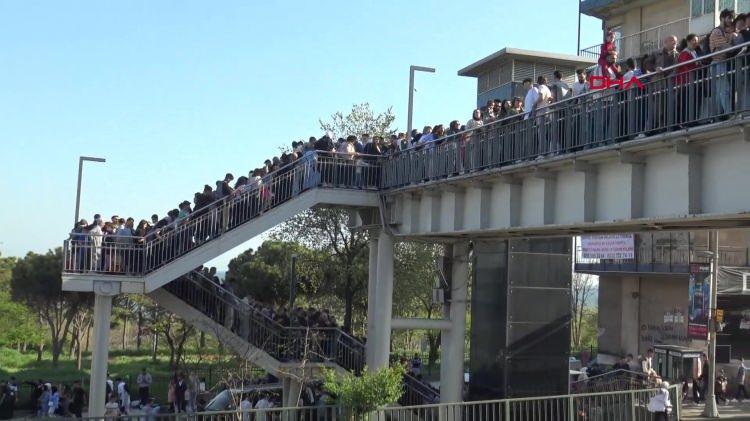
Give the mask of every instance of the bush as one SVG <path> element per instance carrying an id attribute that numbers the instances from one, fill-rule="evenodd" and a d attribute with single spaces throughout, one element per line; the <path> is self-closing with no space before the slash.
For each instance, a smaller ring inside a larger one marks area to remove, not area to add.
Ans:
<path id="1" fill-rule="evenodd" d="M 371 373 L 365 368 L 361 376 L 346 376 L 338 377 L 333 370 L 327 371 L 324 386 L 327 390 L 336 396 L 336 403 L 356 419 L 360 419 L 363 415 L 398 401 L 403 393 L 403 382 L 404 368 L 399 365 L 392 367 L 387 367 Z"/>

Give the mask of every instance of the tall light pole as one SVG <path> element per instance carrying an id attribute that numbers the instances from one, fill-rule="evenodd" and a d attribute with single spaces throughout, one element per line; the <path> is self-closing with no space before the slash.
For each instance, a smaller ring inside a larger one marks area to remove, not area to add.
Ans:
<path id="1" fill-rule="evenodd" d="M 80 156 L 79 159 L 78 175 L 76 200 L 74 225 L 78 223 L 79 219 L 79 213 L 81 190 L 83 161 L 100 162 L 106 162 L 105 158 L 90 157 L 84 156 Z"/>
<path id="2" fill-rule="evenodd" d="M 415 71 L 434 73 L 436 69 L 432 68 L 412 65 L 410 66 L 409 85 L 408 108 L 407 128 L 406 137 L 408 143 L 411 139 L 412 124 L 413 106 L 414 80 L 414 75 Z"/>
<path id="3" fill-rule="evenodd" d="M 711 272 L 710 305 L 708 321 L 709 334 L 708 349 L 708 373 L 703 373 L 707 378 L 707 390 L 705 396 L 705 405 L 702 416 L 710 418 L 720 418 L 715 395 L 716 363 L 717 321 L 716 317 L 717 303 L 718 276 L 719 254 L 719 230 L 714 230 L 709 232 L 709 247 L 710 251 L 698 254 L 709 258 L 711 263 Z"/>

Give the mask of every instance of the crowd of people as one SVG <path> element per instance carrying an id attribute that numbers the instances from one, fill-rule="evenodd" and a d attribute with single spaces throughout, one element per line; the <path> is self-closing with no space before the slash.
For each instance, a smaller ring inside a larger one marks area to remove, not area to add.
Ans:
<path id="1" fill-rule="evenodd" d="M 745 365 L 744 359 L 740 356 L 733 379 L 726 375 L 724 368 L 717 368 L 715 377 L 712 381 L 709 374 L 709 360 L 707 354 L 703 353 L 696 363 L 691 373 L 684 373 L 682 380 L 681 401 L 685 402 L 689 399 L 698 404 L 705 401 L 709 386 L 709 382 L 713 381 L 715 397 L 717 404 L 727 404 L 732 401 L 741 402 L 748 397 L 746 386 L 748 366 Z M 662 379 L 657 371 L 654 360 L 655 352 L 653 348 L 649 348 L 645 354 L 635 359 L 631 353 L 621 357 L 609 370 L 603 365 L 593 362 L 585 364 L 577 381 L 573 386 L 573 390 L 586 391 L 587 382 L 592 380 L 606 382 L 615 376 L 624 377 L 635 381 L 624 383 L 628 387 L 643 387 L 669 389 L 669 383 Z M 661 409 L 653 412 L 668 412 L 667 408 L 671 408 L 668 393 L 665 401 L 663 396 L 660 397 Z M 586 356 L 582 355 L 582 363 Z"/>
<path id="2" fill-rule="evenodd" d="M 455 119 L 445 126 L 440 123 L 407 133 L 382 136 L 366 133 L 335 138 L 333 133 L 292 142 L 290 149 L 236 179 L 231 173 L 195 193 L 192 201 L 185 200 L 161 217 L 156 214 L 138 221 L 114 215 L 106 222 L 98 213 L 90 224 L 85 218 L 77 222 L 71 233 L 71 250 L 66 264 L 69 270 L 129 273 L 152 269 L 252 218 L 318 183 L 380 187 L 383 168 L 377 165 L 378 156 L 388 157 L 403 151 L 427 152 L 447 142 L 458 148 L 452 172 L 510 160 L 560 153 L 562 148 L 593 147 L 597 140 L 611 142 L 626 136 L 630 138 L 665 130 L 684 128 L 699 121 L 709 107 L 724 116 L 738 106 L 748 107 L 750 99 L 750 86 L 745 77 L 719 77 L 730 73 L 732 64 L 723 60 L 736 55 L 748 55 L 745 49 L 724 53 L 720 51 L 750 41 L 750 15 L 735 15 L 730 9 L 720 13 L 721 25 L 702 37 L 691 34 L 682 39 L 672 36 L 665 37 L 662 50 L 623 60 L 619 57 L 613 32 L 608 32 L 596 66 L 577 70 L 574 83 L 568 84 L 560 71 L 553 72 L 551 81 L 544 75 L 522 81 L 526 95 L 492 100 L 472 112 L 472 117 L 464 124 Z M 600 110 L 592 110 L 576 99 L 597 90 L 590 80 L 592 76 L 624 81 L 605 91 L 618 93 Z M 509 131 L 502 147 L 468 153 L 465 149 L 467 143 L 483 137 L 490 128 Z M 563 111 L 549 106 L 565 100 L 578 109 L 575 117 L 566 122 L 557 120 L 556 114 Z M 656 88 L 637 91 L 628 84 L 634 79 L 645 85 L 650 81 L 663 81 Z M 523 120 L 537 128 L 535 134 L 520 134 L 524 129 L 512 125 Z M 663 91 L 671 101 L 658 100 L 650 95 Z M 426 165 L 422 172 L 427 178 L 438 169 Z M 298 162 L 314 164 L 315 170 L 309 171 Z M 336 156 L 326 164 L 318 161 L 324 156 Z M 717 76 L 710 84 L 699 78 Z M 715 54 L 701 62 L 694 60 L 708 54 Z M 147 257 L 140 246 L 150 245 Z M 732 95 L 732 85 L 739 94 Z"/>

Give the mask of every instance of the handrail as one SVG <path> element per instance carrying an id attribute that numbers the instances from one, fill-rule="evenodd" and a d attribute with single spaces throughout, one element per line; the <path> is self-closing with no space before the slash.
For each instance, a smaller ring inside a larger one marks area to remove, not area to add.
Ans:
<path id="1" fill-rule="evenodd" d="M 570 384 L 574 385 L 575 384 L 588 382 L 592 380 L 597 380 L 602 378 L 615 376 L 617 375 L 626 374 L 630 376 L 634 376 L 639 377 L 648 378 L 648 376 L 641 372 L 637 372 L 629 370 L 623 369 L 617 369 L 604 373 L 584 379 L 575 381 Z"/>
<path id="2" fill-rule="evenodd" d="M 413 152 L 415 150 L 424 149 L 425 145 L 433 144 L 438 141 L 442 143 L 453 142 L 459 139 L 463 136 L 472 132 L 485 129 L 492 126 L 517 120 L 530 113 L 530 110 L 525 110 L 523 113 L 494 120 L 479 127 L 465 130 L 433 140 L 423 144 L 414 145 L 404 150 L 400 150 L 393 153 L 389 156 L 396 156 L 400 154 Z M 729 48 L 701 56 L 691 60 L 663 68 L 659 71 L 650 73 L 642 76 L 658 75 L 694 63 L 702 62 L 709 58 L 728 53 L 728 52 L 742 49 L 750 46 L 750 42 L 746 42 Z M 567 105 L 579 101 L 584 100 L 588 97 L 598 94 L 601 95 L 603 90 L 593 90 L 577 96 L 564 99 L 545 106 L 539 109 L 562 108 L 561 104 Z"/>
<path id="3" fill-rule="evenodd" d="M 191 213 L 188 217 L 168 225 L 151 237 L 129 237 L 137 239 L 126 252 L 118 248 L 109 259 L 118 263 L 122 254 L 127 262 L 127 272 L 144 275 L 160 267 L 204 244 L 313 188 L 330 185 L 353 189 L 378 190 L 380 168 L 377 160 L 354 160 L 352 155 L 324 152 L 313 152 L 266 176 L 266 182 L 252 185 L 241 193 L 219 199 Z M 103 269 L 98 243 L 93 247 L 88 245 L 84 234 L 74 233 L 66 243 L 65 272 L 112 272 L 111 268 Z M 121 241 L 116 244 L 127 244 L 133 241 Z M 365 157 L 379 157 L 375 155 L 359 155 Z"/>
<path id="4" fill-rule="evenodd" d="M 658 30 L 674 24 L 681 23 L 686 21 L 689 22 L 691 17 L 685 17 L 683 18 L 677 19 L 663 24 L 651 27 L 629 35 L 623 36 L 617 40 L 622 44 L 623 40 L 640 36 L 648 32 Z M 587 51 L 593 48 L 600 47 L 604 43 L 600 43 L 579 49 L 579 56 L 582 51 Z"/>
<path id="5" fill-rule="evenodd" d="M 332 339 L 336 345 L 347 349 L 349 353 L 356 355 L 358 360 L 364 361 L 364 345 L 337 327 L 303 327 L 285 326 L 263 314 L 260 310 L 244 302 L 232 292 L 224 289 L 198 271 L 195 270 L 178 279 L 174 282 L 187 281 L 191 283 L 190 287 L 193 291 L 203 291 L 226 305 L 230 306 L 241 313 L 251 321 L 261 324 L 275 332 L 275 336 L 284 341 L 293 341 L 305 338 L 307 332 L 316 332 Z M 351 361 L 341 361 L 347 357 L 329 348 L 324 357 L 330 359 L 345 368 L 357 372 L 361 367 L 356 364 L 350 366 Z M 188 297 L 181 296 L 179 285 L 170 282 L 165 289 L 199 311 L 205 312 L 193 304 Z M 271 352 L 274 358 L 282 358 L 283 355 L 273 355 L 274 343 L 269 350 L 264 346 L 259 347 Z M 282 342 L 288 346 L 294 347 L 293 343 Z M 201 282 L 195 278 L 200 278 L 206 282 Z M 342 341 L 342 338 L 349 339 L 349 341 Z M 250 341 L 250 337 L 244 339 Z"/>
<path id="6" fill-rule="evenodd" d="M 383 159 L 384 155 L 378 155 L 359 153 L 353 155 L 332 151 L 316 150 L 312 151 L 314 156 L 330 156 L 335 157 L 341 155 L 342 159 L 367 158 Z M 300 164 L 300 162 L 305 160 L 306 153 L 299 156 L 296 160 L 286 164 L 260 178 L 262 179 L 267 177 L 272 179 L 282 172 L 288 170 Z M 102 234 L 77 233 L 71 230 L 69 236 L 85 236 L 100 235 L 108 237 L 119 237 L 145 239 L 154 235 L 152 234 L 141 236 L 119 236 L 115 234 L 109 235 L 104 233 Z M 215 205 L 219 205 L 236 196 L 229 195 L 215 200 L 203 206 L 203 208 L 209 208 Z M 178 222 L 184 223 L 190 220 L 191 216 L 195 211 L 194 209 L 190 214 Z M 177 221 L 172 221 L 163 228 L 174 226 Z M 246 191 L 243 194 L 250 192 Z"/>

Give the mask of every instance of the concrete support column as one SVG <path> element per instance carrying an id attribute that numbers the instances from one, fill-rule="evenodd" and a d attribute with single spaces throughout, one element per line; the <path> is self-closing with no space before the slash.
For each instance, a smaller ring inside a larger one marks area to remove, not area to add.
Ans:
<path id="1" fill-rule="evenodd" d="M 284 407 L 288 407 L 292 408 L 298 406 L 299 400 L 301 393 L 302 383 L 298 379 L 291 377 L 287 376 L 282 379 L 282 403 Z"/>
<path id="2" fill-rule="evenodd" d="M 445 366 L 445 370 L 441 370 L 441 403 L 456 402 L 461 402 L 463 397 L 464 371 L 464 359 L 466 324 L 466 314 L 468 286 L 468 243 L 458 243 L 453 245 L 452 258 L 450 301 L 448 313 L 451 321 L 451 330 L 442 332 L 443 337 L 447 337 L 444 343 L 443 356 L 441 366 Z"/>
<path id="3" fill-rule="evenodd" d="M 366 354 L 366 366 L 372 366 L 373 362 L 372 358 L 373 354 L 374 339 L 377 335 L 377 325 L 375 322 L 377 303 L 377 277 L 378 255 L 378 244 L 379 230 L 371 230 L 369 242 L 369 257 L 368 292 L 367 315 L 367 331 Z"/>
<path id="4" fill-rule="evenodd" d="M 88 408 L 88 417 L 99 417 L 104 416 L 106 400 L 106 383 L 108 367 L 108 355 L 109 337 L 113 297 L 116 293 L 114 284 L 109 283 L 95 284 L 95 295 L 93 321 L 93 346 L 90 376 L 90 384 Z"/>
<path id="5" fill-rule="evenodd" d="M 368 342 L 372 341 L 372 356 L 370 369 L 375 370 L 389 366 L 392 308 L 393 282 L 394 239 L 392 235 L 385 233 L 381 233 L 378 238 L 377 259 L 377 265 L 376 272 L 377 276 L 376 299 L 376 307 L 374 311 L 374 323 L 377 327 L 374 338 L 368 338 Z"/>

